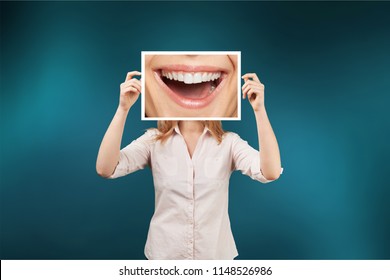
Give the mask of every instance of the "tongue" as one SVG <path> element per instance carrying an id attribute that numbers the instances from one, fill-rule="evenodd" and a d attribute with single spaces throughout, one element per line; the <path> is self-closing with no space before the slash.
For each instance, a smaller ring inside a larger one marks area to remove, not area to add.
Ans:
<path id="1" fill-rule="evenodd" d="M 201 99 L 207 97 L 212 91 L 212 86 L 211 82 L 205 82 L 194 84 L 186 84 L 182 82 L 172 80 L 164 79 L 165 84 L 174 92 L 179 95 L 192 99 Z"/>

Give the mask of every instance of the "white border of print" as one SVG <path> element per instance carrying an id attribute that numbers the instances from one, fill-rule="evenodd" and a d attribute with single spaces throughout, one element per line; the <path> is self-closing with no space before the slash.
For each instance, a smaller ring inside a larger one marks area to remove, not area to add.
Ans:
<path id="1" fill-rule="evenodd" d="M 241 120 L 241 51 L 141 51 L 141 67 L 142 77 L 141 104 L 141 120 L 147 120 L 145 121 L 154 120 L 152 121 L 159 120 Z M 237 117 L 146 117 L 145 114 L 145 59 L 145 55 L 237 55 L 237 106 L 238 104 L 237 113 Z"/>

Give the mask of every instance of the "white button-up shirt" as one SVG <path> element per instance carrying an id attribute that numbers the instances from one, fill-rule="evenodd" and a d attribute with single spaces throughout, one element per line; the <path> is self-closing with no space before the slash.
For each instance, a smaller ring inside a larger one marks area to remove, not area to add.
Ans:
<path id="1" fill-rule="evenodd" d="M 155 211 L 150 224 L 145 250 L 145 256 L 150 259 L 234 259 L 238 254 L 232 234 L 228 212 L 228 190 L 230 174 L 235 170 L 239 170 L 244 174 L 263 183 L 269 182 L 260 171 L 260 161 L 259 152 L 250 146 L 236 134 L 231 132 L 226 132 L 220 145 L 206 127 L 198 141 L 192 157 L 189 155 L 185 141 L 176 125 L 173 135 L 163 143 L 154 140 L 157 133 L 157 129 L 150 130 L 121 150 L 119 162 L 111 178 L 123 176 L 148 166 L 152 169 L 155 192 Z"/>

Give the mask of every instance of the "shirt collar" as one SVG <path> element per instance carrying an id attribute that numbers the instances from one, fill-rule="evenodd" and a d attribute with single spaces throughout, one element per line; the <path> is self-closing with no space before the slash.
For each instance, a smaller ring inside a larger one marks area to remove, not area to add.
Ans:
<path id="1" fill-rule="evenodd" d="M 174 128 L 174 130 L 177 134 L 182 135 L 179 128 L 178 123 L 179 122 L 177 122 Z M 202 135 L 207 134 L 205 133 L 209 132 L 211 133 L 210 129 L 206 126 L 205 125 Z"/>

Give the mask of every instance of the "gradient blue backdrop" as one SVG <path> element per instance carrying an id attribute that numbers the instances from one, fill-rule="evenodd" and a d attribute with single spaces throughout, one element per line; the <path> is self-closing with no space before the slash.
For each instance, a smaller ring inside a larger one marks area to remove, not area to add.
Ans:
<path id="1" fill-rule="evenodd" d="M 129 70 L 140 69 L 141 50 L 238 50 L 242 52 L 242 72 L 256 72 L 266 86 L 266 106 L 279 142 L 285 174 L 275 183 L 262 185 L 236 172 L 232 176 L 230 190 L 230 214 L 232 227 L 241 259 L 390 259 L 389 157 L 390 149 L 388 144 L 390 91 L 390 3 L 262 2 L 137 3 L 123 2 L 49 2 L 21 3 L 1 2 L 1 259 L 144 259 L 143 249 L 154 204 L 154 193 L 150 170 L 144 170 L 120 179 L 110 181 L 99 178 L 95 171 L 95 162 L 100 142 L 117 106 L 120 85 Z M 224 122 L 224 128 L 238 133 L 252 145 L 257 146 L 255 121 L 251 107 L 245 99 L 242 105 L 242 122 Z M 156 122 L 140 122 L 140 100 L 130 113 L 122 144 L 127 144 Z"/>

